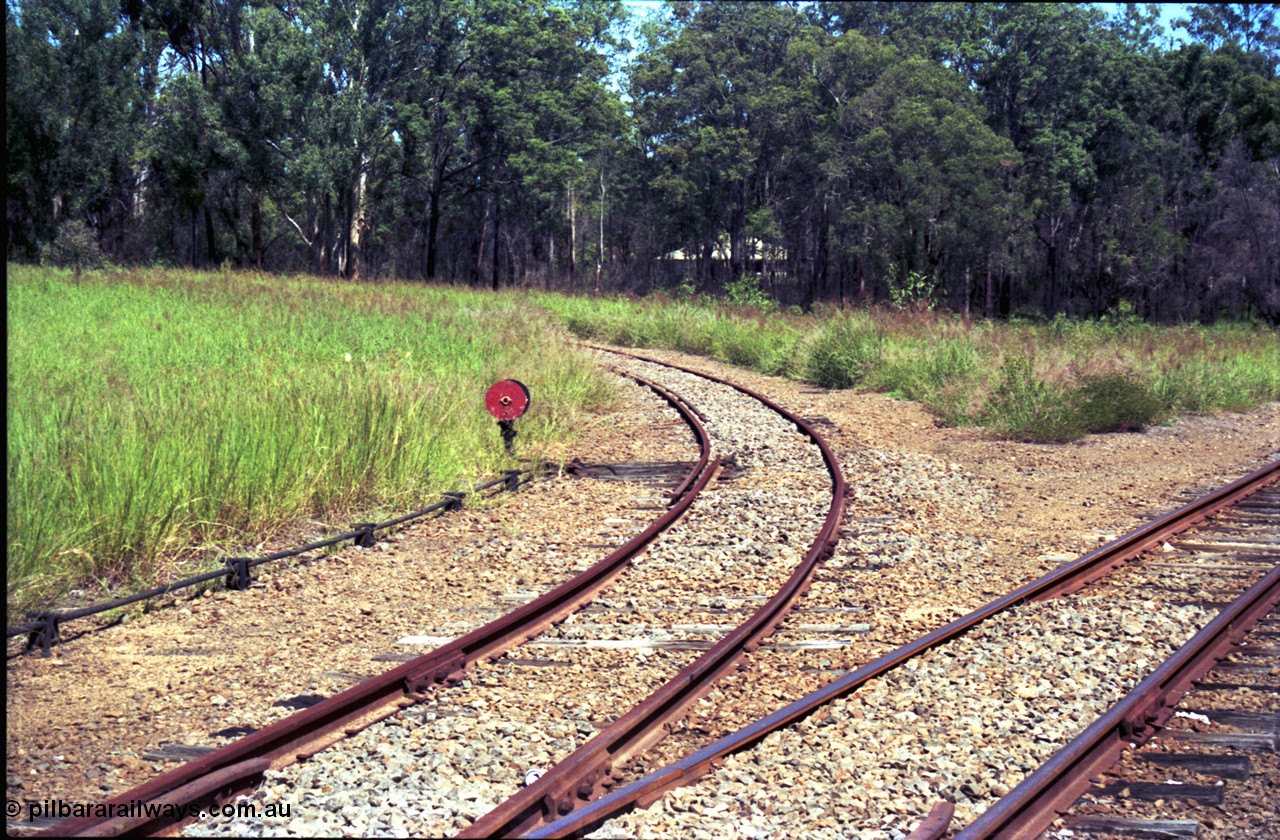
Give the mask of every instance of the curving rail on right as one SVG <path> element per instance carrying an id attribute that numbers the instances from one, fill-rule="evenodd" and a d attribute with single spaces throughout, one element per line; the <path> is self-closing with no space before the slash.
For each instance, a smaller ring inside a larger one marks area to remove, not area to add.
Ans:
<path id="1" fill-rule="evenodd" d="M 530 837 L 561 837 L 581 835 L 617 815 L 654 803 L 667 791 L 690 784 L 707 774 L 723 757 L 750 748 L 775 731 L 799 721 L 829 703 L 927 651 L 959 637 L 991 617 L 1029 601 L 1044 600 L 1074 591 L 1135 557 L 1280 480 L 1280 460 L 1167 514 L 943 627 L 889 653 L 744 728 L 538 828 L 520 834 Z M 1206 641 L 1222 629 L 1236 640 L 1280 598 L 1276 588 L 1280 570 L 1274 570 L 1250 590 L 1251 605 L 1214 620 L 1184 648 L 1203 648 L 1192 656 L 1209 662 L 1222 651 L 1222 641 Z M 1172 665 L 1159 669 L 1133 693 L 1146 698 L 1107 724 L 1100 720 L 1092 737 L 1107 740 L 1100 732 L 1113 724 L 1132 734 L 1158 720 L 1160 713 L 1151 698 L 1176 698 L 1177 687 L 1190 679 L 1184 666 Z M 1022 814 L 1014 800 L 1024 788 L 1020 786 L 1007 796 L 1009 821 L 991 825 L 975 823 L 963 838 L 1037 836 L 1038 832 L 1022 833 Z M 948 803 L 941 803 L 911 836 L 916 840 L 943 836 L 952 818 Z M 1053 788 L 1052 780 L 1027 778 L 1023 786 Z M 1051 815 L 1045 825 L 1056 815 L 1056 804 L 1044 806 Z M 1001 818 L 997 813 L 989 818 L 992 823 Z"/>

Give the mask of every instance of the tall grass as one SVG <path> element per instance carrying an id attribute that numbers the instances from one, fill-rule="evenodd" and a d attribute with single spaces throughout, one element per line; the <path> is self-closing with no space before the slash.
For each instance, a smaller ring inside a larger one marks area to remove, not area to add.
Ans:
<path id="1" fill-rule="evenodd" d="M 538 309 L 522 298 L 400 284 L 361 287 L 312 279 L 163 271 L 86 273 L 78 283 L 69 272 L 8 266 L 8 600 L 11 608 L 32 606 L 87 578 L 113 584 L 150 585 L 174 559 L 210 547 L 243 546 L 299 517 L 318 517 L 342 526 L 356 513 L 409 510 L 439 491 L 509 466 L 496 425 L 483 408 L 483 392 L 496 379 L 519 378 L 534 394 L 531 412 L 517 424 L 523 453 L 568 436 L 577 413 L 610 400 L 609 386 Z"/>
<path id="2" fill-rule="evenodd" d="M 576 335 L 622 344 L 682 350 L 771 373 L 787 375 L 825 387 L 874 390 L 923 403 L 947 424 L 980 426 L 998 437 L 1042 442 L 1074 440 L 1087 433 L 1141 429 L 1178 413 L 1245 409 L 1280 398 L 1280 332 L 1250 325 L 1156 327 L 1129 320 L 1083 322 L 1064 319 L 1041 325 L 972 322 L 950 315 L 892 309 L 818 312 L 811 315 L 769 313 L 688 300 L 603 300 L 546 296 L 537 299 Z"/>

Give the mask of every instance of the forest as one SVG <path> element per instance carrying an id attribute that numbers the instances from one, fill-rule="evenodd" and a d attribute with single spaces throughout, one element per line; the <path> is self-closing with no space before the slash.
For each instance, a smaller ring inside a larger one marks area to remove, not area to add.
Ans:
<path id="1" fill-rule="evenodd" d="M 266 272 L 599 293 L 724 295 L 786 306 L 908 304 L 985 318 L 1091 317 L 1122 310 L 1155 322 L 1242 320 L 1280 326 L 1280 34 L 1273 4 L 1191 4 L 1167 32 L 1155 6 L 1123 5 L 1112 15 L 1091 4 L 835 2 L 791 3 L 670 2 L 648 15 L 611 0 L 8 0 L 6 28 L 7 260 L 243 268 Z"/>

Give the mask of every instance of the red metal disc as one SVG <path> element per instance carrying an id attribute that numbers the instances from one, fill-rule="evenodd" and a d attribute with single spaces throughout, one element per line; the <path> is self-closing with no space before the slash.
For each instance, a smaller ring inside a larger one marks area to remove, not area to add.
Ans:
<path id="1" fill-rule="evenodd" d="M 485 397 L 485 404 L 488 411 L 499 421 L 511 421 L 521 416 L 528 408 L 530 401 L 530 394 L 528 388 L 520 382 L 512 379 L 500 381 L 492 385 L 488 390 Z"/>

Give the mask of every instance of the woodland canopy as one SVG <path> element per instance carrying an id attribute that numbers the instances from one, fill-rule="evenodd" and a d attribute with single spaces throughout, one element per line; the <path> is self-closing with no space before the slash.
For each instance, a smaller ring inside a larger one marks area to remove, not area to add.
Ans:
<path id="1" fill-rule="evenodd" d="M 245 267 L 268 271 L 590 291 L 691 290 L 715 295 L 745 285 L 782 304 L 908 302 L 980 316 L 1094 316 L 1122 306 L 1158 322 L 1244 318 L 1280 325 L 1280 36 L 1273 4 L 1187 5 L 1177 41 L 1160 28 L 1158 8 L 1129 4 L 1110 17 L 1095 5 L 1063 3 L 670 3 L 643 21 L 612 0 L 7 0 L 6 52 L 7 258 L 30 262 L 85 248 L 118 263 Z"/>

